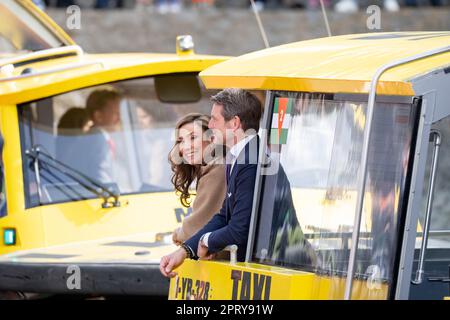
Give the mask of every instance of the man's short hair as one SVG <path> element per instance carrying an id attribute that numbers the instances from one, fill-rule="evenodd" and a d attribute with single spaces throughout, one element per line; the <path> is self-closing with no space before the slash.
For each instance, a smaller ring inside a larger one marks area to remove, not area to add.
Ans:
<path id="1" fill-rule="evenodd" d="M 96 111 L 100 111 L 106 106 L 109 101 L 118 99 L 122 98 L 119 92 L 115 90 L 111 89 L 99 89 L 91 92 L 86 102 L 86 110 L 89 116 L 89 117 L 93 118 L 92 117 Z"/>
<path id="2" fill-rule="evenodd" d="M 245 131 L 249 129 L 259 130 L 262 109 L 260 100 L 253 94 L 245 90 L 234 88 L 228 88 L 219 92 L 215 95 L 211 97 L 211 101 L 216 104 L 223 106 L 222 115 L 227 122 L 237 115 L 239 117 L 242 125 L 242 129 Z"/>

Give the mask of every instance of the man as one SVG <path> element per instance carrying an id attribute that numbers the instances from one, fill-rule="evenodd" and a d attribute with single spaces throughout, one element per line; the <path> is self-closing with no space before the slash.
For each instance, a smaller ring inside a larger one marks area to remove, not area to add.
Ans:
<path id="1" fill-rule="evenodd" d="M 168 278 L 177 275 L 173 270 L 183 263 L 186 258 L 195 259 L 211 259 L 218 252 L 222 250 L 227 246 L 234 244 L 238 245 L 237 259 L 242 262 L 245 258 L 256 174 L 258 149 L 259 140 L 256 134 L 259 129 L 259 125 L 261 114 L 261 103 L 254 95 L 246 91 L 238 89 L 225 89 L 211 98 L 213 104 L 209 126 L 213 131 L 215 142 L 224 143 L 231 149 L 227 155 L 226 171 L 227 183 L 227 189 L 226 196 L 221 209 L 199 232 L 182 244 L 178 250 L 162 258 L 160 264 L 160 272 Z"/>
<path id="2" fill-rule="evenodd" d="M 82 143 L 79 150 L 83 150 L 85 153 L 84 162 L 81 171 L 91 177 L 103 183 L 108 183 L 115 182 L 115 178 L 113 166 L 115 159 L 117 156 L 116 143 L 112 137 L 112 133 L 118 129 L 120 122 L 120 106 L 121 96 L 117 91 L 107 89 L 93 91 L 89 96 L 86 103 L 86 110 L 93 123 L 92 127 L 86 135 L 81 137 Z"/>

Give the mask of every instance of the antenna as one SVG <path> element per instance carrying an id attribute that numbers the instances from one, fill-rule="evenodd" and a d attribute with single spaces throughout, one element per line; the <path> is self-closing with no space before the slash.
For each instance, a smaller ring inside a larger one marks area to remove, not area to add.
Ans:
<path id="1" fill-rule="evenodd" d="M 323 0 L 320 0 L 320 4 L 321 6 L 322 12 L 324 19 L 328 35 L 330 37 L 332 36 L 329 24 L 328 18 L 326 12 L 325 7 L 323 3 Z M 253 2 L 253 0 L 252 0 L 252 4 Z"/>
<path id="2" fill-rule="evenodd" d="M 254 0 L 249 0 L 251 1 L 251 5 L 257 21 L 260 32 L 264 42 L 266 48 L 268 48 L 270 47 L 265 31 L 260 18 L 257 8 L 255 4 Z"/>

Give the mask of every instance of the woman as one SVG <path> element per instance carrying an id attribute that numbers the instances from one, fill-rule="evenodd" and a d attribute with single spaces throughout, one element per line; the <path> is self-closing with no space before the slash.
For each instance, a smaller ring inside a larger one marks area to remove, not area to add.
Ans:
<path id="1" fill-rule="evenodd" d="M 58 137 L 56 143 L 56 159 L 75 168 L 78 168 L 77 154 L 80 152 L 81 145 L 80 147 L 79 137 L 87 133 L 92 126 L 92 122 L 90 119 L 88 114 L 84 108 L 76 107 L 72 107 L 65 112 L 61 117 L 58 123 L 57 130 Z"/>
<path id="2" fill-rule="evenodd" d="M 81 130 L 83 133 L 87 133 L 92 125 L 92 121 L 90 120 L 89 116 L 84 108 L 76 107 L 72 107 L 65 112 L 61 117 L 58 124 L 58 135 L 68 135 L 79 134 Z"/>
<path id="3" fill-rule="evenodd" d="M 191 237 L 207 223 L 220 209 L 224 200 L 226 191 L 225 168 L 223 164 L 219 164 L 220 158 L 215 156 L 211 157 L 209 155 L 215 155 L 211 151 L 214 147 L 211 134 L 208 130 L 209 116 L 196 113 L 191 113 L 180 119 L 176 125 L 176 142 L 172 150 L 169 154 L 169 160 L 173 171 L 172 182 L 176 191 L 179 195 L 181 204 L 185 207 L 190 207 L 190 200 L 191 194 L 189 189 L 194 181 L 196 182 L 196 197 L 192 205 L 192 213 L 184 219 L 182 226 L 176 229 L 173 234 L 173 242 L 178 245 Z"/>

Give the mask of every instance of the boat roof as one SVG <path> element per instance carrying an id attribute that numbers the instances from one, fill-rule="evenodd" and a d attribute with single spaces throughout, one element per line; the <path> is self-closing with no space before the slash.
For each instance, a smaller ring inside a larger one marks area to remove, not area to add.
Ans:
<path id="1" fill-rule="evenodd" d="M 72 90 L 85 87 L 122 80 L 164 74 L 192 72 L 197 73 L 212 65 L 228 59 L 228 57 L 196 54 L 191 51 L 178 54 L 135 53 L 95 54 L 86 54 L 52 19 L 29 0 L 3 0 L 0 4 L 0 18 L 8 22 L 0 26 L 0 36 L 9 41 L 15 48 L 17 52 L 0 52 L 0 104 L 16 104 L 40 99 Z"/>
<path id="2" fill-rule="evenodd" d="M 243 55 L 213 66 L 199 74 L 206 87 L 218 89 L 229 87 L 236 87 L 255 90 L 275 90 L 332 93 L 368 93 L 372 77 L 379 68 L 388 63 L 439 48 L 445 47 L 450 44 L 450 31 L 441 32 L 400 32 L 357 34 L 322 38 L 292 43 L 271 48 Z M 450 65 L 450 51 L 417 61 L 411 62 L 392 69 L 383 74 L 377 88 L 377 94 L 396 95 L 415 95 L 410 80 Z"/>
<path id="3" fill-rule="evenodd" d="M 39 99 L 80 88 L 121 80 L 164 74 L 193 72 L 197 73 L 212 65 L 228 59 L 228 57 L 222 56 L 188 54 L 190 55 L 137 53 L 103 54 L 86 54 L 63 48 L 58 54 L 53 54 L 51 59 L 45 55 L 39 56 L 35 59 L 22 59 L 16 56 L 9 58 L 8 64 L 16 66 L 10 75 L 0 74 L 0 104 L 16 104 Z M 2 62 L 3 58 L 0 62 L 0 68 L 5 66 Z"/>

